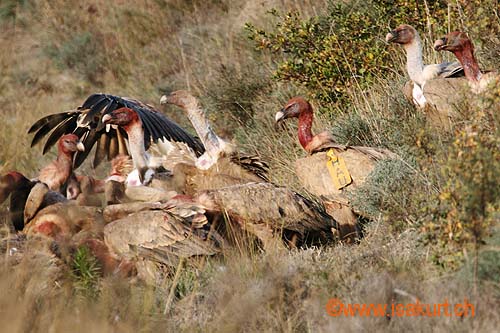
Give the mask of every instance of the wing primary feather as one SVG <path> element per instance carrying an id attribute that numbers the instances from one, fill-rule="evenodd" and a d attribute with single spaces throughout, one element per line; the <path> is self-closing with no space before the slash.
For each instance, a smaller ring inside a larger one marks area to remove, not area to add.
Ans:
<path id="1" fill-rule="evenodd" d="M 76 125 L 77 114 L 78 115 L 77 113 L 74 114 L 69 116 L 61 117 L 55 117 L 50 120 L 47 122 L 40 128 L 38 130 L 35 134 L 33 138 L 31 143 L 31 147 L 32 147 L 38 143 L 45 136 L 61 123 L 69 121 L 74 120 Z"/>
<path id="2" fill-rule="evenodd" d="M 83 162 L 89 154 L 92 149 L 93 146 L 102 133 L 99 133 L 95 130 L 91 130 L 86 133 L 85 139 L 81 139 L 81 140 L 85 147 L 85 150 L 82 152 L 79 151 L 75 154 L 73 166 L 75 169 L 79 167 Z"/>
<path id="3" fill-rule="evenodd" d="M 70 112 L 66 112 L 48 115 L 42 118 L 37 121 L 29 128 L 28 133 L 32 133 L 39 130 L 41 128 L 48 125 L 52 127 L 53 127 L 60 122 L 69 117 L 73 116 L 78 113 L 77 111 L 74 111 Z"/>
<path id="4" fill-rule="evenodd" d="M 107 156 L 108 160 L 112 160 L 114 158 L 118 155 L 119 148 L 118 143 L 118 138 L 116 135 L 116 133 L 113 133 L 112 137 L 110 134 L 110 138 L 107 152 Z"/>
<path id="5" fill-rule="evenodd" d="M 110 102 L 109 101 L 108 99 L 104 97 L 91 107 L 87 114 L 86 114 L 84 119 L 84 123 L 93 123 L 94 121 L 94 117 L 99 114 L 100 114 L 99 120 L 100 119 L 102 118 L 102 114 L 101 114 L 106 105 Z M 98 123 L 93 126 L 97 127 Z"/>
<path id="6" fill-rule="evenodd" d="M 126 155 L 130 155 L 129 154 L 125 140 L 125 135 L 121 132 L 123 131 L 122 129 L 118 129 L 117 131 L 118 147 L 118 154 Z"/>
<path id="7" fill-rule="evenodd" d="M 64 134 L 71 133 L 75 130 L 76 126 L 76 118 L 69 118 L 59 123 L 55 129 L 52 132 L 48 138 L 43 148 L 42 154 L 45 154 Z"/>
<path id="8" fill-rule="evenodd" d="M 106 95 L 102 94 L 98 93 L 100 94 L 94 94 L 88 97 L 82 105 L 81 108 L 84 109 L 88 109 L 92 108 L 92 107 L 103 99 L 106 98 Z"/>
<path id="9" fill-rule="evenodd" d="M 104 133 L 102 134 L 101 134 L 97 141 L 96 151 L 94 155 L 94 159 L 92 164 L 94 168 L 98 166 L 107 155 L 107 154 L 109 147 L 109 142 L 110 140 L 109 133 Z"/>

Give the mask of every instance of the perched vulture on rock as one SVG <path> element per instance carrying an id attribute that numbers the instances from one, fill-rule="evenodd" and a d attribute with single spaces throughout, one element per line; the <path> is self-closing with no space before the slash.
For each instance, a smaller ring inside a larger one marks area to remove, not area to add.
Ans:
<path id="1" fill-rule="evenodd" d="M 127 155 L 133 148 L 137 159 L 137 154 L 147 150 L 152 142 L 157 143 L 159 147 L 167 153 L 173 148 L 172 142 L 183 142 L 193 150 L 197 155 L 201 155 L 205 150 L 199 141 L 174 122 L 151 106 L 134 99 L 120 97 L 107 94 L 93 94 L 79 107 L 75 110 L 45 116 L 32 125 L 28 132 L 35 133 L 31 146 L 35 145 L 45 136 L 50 133 L 43 150 L 44 154 L 63 135 L 69 133 L 75 133 L 82 141 L 86 151 L 76 153 L 73 163 L 74 168 L 78 167 L 85 159 L 93 146 L 97 143 L 96 153 L 93 162 L 93 167 L 97 166 L 106 156 L 109 160 L 120 154 Z M 102 121 L 105 116 L 119 108 L 126 108 L 133 111 L 135 115 L 134 121 L 137 125 L 134 131 L 134 139 L 143 141 L 143 147 L 131 141 L 123 127 L 108 126 Z M 135 160 L 134 163 L 143 163 Z M 129 144 L 127 148 L 127 139 Z"/>
<path id="2" fill-rule="evenodd" d="M 446 50 L 451 52 L 456 56 L 463 68 L 466 77 L 473 93 L 479 93 L 485 90 L 489 84 L 498 74 L 494 72 L 483 73 L 480 69 L 474 54 L 474 45 L 465 32 L 455 31 L 448 34 L 442 38 L 435 41 L 434 46 L 435 50 L 440 51 Z"/>
<path id="3" fill-rule="evenodd" d="M 326 131 L 316 135 L 312 135 L 313 109 L 309 102 L 300 97 L 294 97 L 288 101 L 284 108 L 275 115 L 276 122 L 280 122 L 288 118 L 299 118 L 298 137 L 300 143 L 310 156 L 297 160 L 295 164 L 296 173 L 305 189 L 311 193 L 323 198 L 328 212 L 340 223 L 341 235 L 355 230 L 357 219 L 350 206 L 346 193 L 363 184 L 370 173 L 374 168 L 378 160 L 386 158 L 396 158 L 395 154 L 386 149 L 357 146 L 346 146 L 336 143 L 331 134 Z M 341 228 L 346 229 L 344 233 Z"/>
<path id="4" fill-rule="evenodd" d="M 401 44 L 405 49 L 407 57 L 407 69 L 411 82 L 405 88 L 405 92 L 411 89 L 411 99 L 418 107 L 424 107 L 428 102 L 428 95 L 433 93 L 432 91 L 426 92 L 425 86 L 430 80 L 438 78 L 450 78 L 459 76 L 463 76 L 463 70 L 458 62 L 446 62 L 439 64 L 424 65 L 422 54 L 422 45 L 420 37 L 416 29 L 411 26 L 406 24 L 402 24 L 390 32 L 386 36 L 386 42 Z"/>

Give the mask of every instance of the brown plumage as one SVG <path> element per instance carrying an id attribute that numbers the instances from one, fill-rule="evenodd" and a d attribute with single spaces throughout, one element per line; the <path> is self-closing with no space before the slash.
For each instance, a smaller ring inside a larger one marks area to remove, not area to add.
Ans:
<path id="1" fill-rule="evenodd" d="M 311 105 L 301 97 L 294 97 L 288 101 L 283 109 L 276 114 L 275 121 L 280 122 L 288 118 L 299 118 L 298 138 L 301 145 L 310 156 L 299 159 L 295 162 L 295 171 L 304 188 L 311 193 L 325 199 L 325 205 L 340 224 L 356 225 L 356 220 L 354 214 L 346 214 L 344 207 L 349 207 L 349 202 L 346 192 L 351 190 L 364 183 L 378 161 L 385 158 L 396 158 L 395 154 L 386 149 L 360 146 L 347 146 L 336 143 L 330 132 L 323 132 L 316 135 L 312 134 L 313 111 Z M 332 176 L 328 170 L 327 163 L 330 159 L 328 153 L 332 149 L 335 156 L 342 158 L 352 180 L 339 190 L 333 183 Z"/>
<path id="2" fill-rule="evenodd" d="M 97 179 L 93 177 L 84 175 L 77 175 L 73 172 L 67 183 L 66 190 L 66 197 L 70 200 L 75 200 L 79 205 L 86 206 L 101 206 L 102 202 L 102 197 L 101 193 L 104 193 L 105 189 L 105 180 Z"/>
<path id="3" fill-rule="evenodd" d="M 15 171 L 12 171 L 0 177 L 0 204 L 2 203 L 10 197 L 9 208 L 9 212 L 10 220 L 16 230 L 22 230 L 24 226 L 24 211 L 26 202 L 31 190 L 35 184 L 20 173 Z"/>
<path id="4" fill-rule="evenodd" d="M 179 197 L 157 207 L 157 209 L 151 209 L 144 211 L 139 211 L 121 219 L 113 221 L 105 226 L 104 231 L 105 244 L 116 258 L 130 260 L 146 260 L 170 266 L 175 266 L 180 258 L 187 258 L 200 255 L 212 255 L 219 252 L 223 243 L 223 239 L 215 230 L 211 230 L 210 225 L 206 217 L 204 208 L 188 198 Z"/>
<path id="5" fill-rule="evenodd" d="M 77 136 L 73 134 L 68 134 L 61 137 L 58 142 L 58 155 L 56 160 L 52 162 L 41 170 L 39 175 L 38 180 L 48 185 L 49 188 L 54 191 L 60 191 L 66 183 L 72 173 L 73 167 L 73 156 L 78 151 L 84 151 L 84 147 Z"/>
<path id="6" fill-rule="evenodd" d="M 282 238 L 290 237 L 302 244 L 312 242 L 326 242 L 336 237 L 337 222 L 326 213 L 323 207 L 284 187 L 280 187 L 269 183 L 250 183 L 235 185 L 217 189 L 205 191 L 197 195 L 197 201 L 203 205 L 209 211 L 227 215 L 232 223 L 236 223 L 243 229 L 255 235 L 263 244 L 264 248 L 272 248 L 281 243 Z"/>
<path id="7" fill-rule="evenodd" d="M 219 158 L 217 164 L 207 170 L 201 170 L 190 164 L 182 163 L 176 165 L 173 170 L 173 175 L 170 180 L 166 181 L 171 189 L 183 194 L 193 195 L 200 191 L 221 188 L 227 186 L 256 182 L 263 182 L 262 178 L 240 167 L 227 158 Z"/>
<path id="8" fill-rule="evenodd" d="M 100 223 L 102 220 L 102 213 L 100 208 L 80 206 L 69 200 L 60 193 L 50 190 L 46 184 L 38 181 L 32 188 L 26 200 L 24 208 L 24 227 L 23 232 L 30 237 L 40 235 L 51 238 L 57 241 L 68 241 L 77 233 L 83 230 L 89 230 Z"/>
<path id="9" fill-rule="evenodd" d="M 436 78 L 428 81 L 423 89 L 426 100 L 426 104 L 423 111 L 429 124 L 438 128 L 448 129 L 451 125 L 451 121 L 456 117 L 458 111 L 463 104 L 465 98 L 469 89 L 466 76 L 451 78 Z M 414 85 L 413 81 L 408 81 L 403 88 L 403 92 L 408 101 L 412 102 L 412 92 Z"/>
<path id="10" fill-rule="evenodd" d="M 133 169 L 133 163 L 131 159 L 128 155 L 118 155 L 112 159 L 111 164 L 111 168 L 106 181 L 112 180 L 124 183 L 126 180 L 127 176 Z"/>
<path id="11" fill-rule="evenodd" d="M 68 201 L 61 193 L 50 190 L 46 184 L 39 182 L 37 182 L 30 191 L 28 196 L 27 196 L 23 214 L 24 221 L 24 225 L 28 224 L 36 215 L 38 212 L 46 207 L 59 203 L 67 203 Z"/>

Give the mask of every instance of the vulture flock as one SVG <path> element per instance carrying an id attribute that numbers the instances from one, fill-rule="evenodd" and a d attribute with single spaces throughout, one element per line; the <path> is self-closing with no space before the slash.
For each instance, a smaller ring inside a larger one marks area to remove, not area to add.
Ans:
<path id="1" fill-rule="evenodd" d="M 268 165 L 257 156 L 243 153 L 233 144 L 219 137 L 212 128 L 201 105 L 191 92 L 180 90 L 161 97 L 160 103 L 174 105 L 184 110 L 198 136 L 192 135 L 152 106 L 133 99 L 104 94 L 93 94 L 74 110 L 45 116 L 32 125 L 28 132 L 33 135 L 31 146 L 45 140 L 43 154 L 57 144 L 57 158 L 39 171 L 38 176 L 31 179 L 14 170 L 0 177 L 0 204 L 10 198 L 9 218 L 16 232 L 15 237 L 45 240 L 56 257 L 62 247 L 72 251 L 85 244 L 101 264 L 104 274 L 138 275 L 146 280 L 154 279 L 158 268 L 176 266 L 182 258 L 214 255 L 239 242 L 238 237 L 250 237 L 265 250 L 298 247 L 341 240 L 353 243 L 360 235 L 359 221 L 371 218 L 367 213 L 356 209 L 349 203 L 348 192 L 363 184 L 379 160 L 398 157 L 387 149 L 337 144 L 330 132 L 312 133 L 313 109 L 310 103 L 300 97 L 293 97 L 275 116 L 276 123 L 298 117 L 298 141 L 308 155 L 295 162 L 296 174 L 305 189 L 318 200 L 311 200 L 285 187 L 272 184 L 267 177 Z M 463 32 L 453 32 L 435 42 L 434 47 L 438 51 L 447 50 L 455 54 L 459 62 L 423 65 L 421 40 L 417 31 L 409 25 L 402 25 L 387 34 L 386 41 L 403 45 L 407 55 L 407 69 L 411 81 L 405 86 L 405 95 L 420 108 L 433 107 L 449 118 L 453 101 L 444 100 L 433 90 L 444 85 L 461 89 L 468 83 L 472 93 L 480 93 L 495 74 L 482 72 L 477 64 L 472 43 Z M 108 177 L 99 180 L 76 171 L 94 147 L 93 168 L 106 159 L 111 162 Z"/>

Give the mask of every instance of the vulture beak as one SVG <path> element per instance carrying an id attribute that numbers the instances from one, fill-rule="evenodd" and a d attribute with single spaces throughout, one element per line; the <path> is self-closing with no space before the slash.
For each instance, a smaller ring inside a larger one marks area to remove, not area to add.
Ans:
<path id="1" fill-rule="evenodd" d="M 84 144 L 80 141 L 78 141 L 76 145 L 78 151 L 84 152 L 85 151 L 85 147 Z"/>
<path id="2" fill-rule="evenodd" d="M 434 44 L 434 50 L 439 51 L 443 50 L 447 45 L 447 41 L 446 37 L 443 37 L 443 38 L 436 40 Z"/>
<path id="3" fill-rule="evenodd" d="M 281 110 L 280 111 L 276 113 L 275 118 L 275 122 L 278 123 L 285 119 L 286 117 L 286 110 L 283 109 Z"/>
<path id="4" fill-rule="evenodd" d="M 398 35 L 397 31 L 393 30 L 391 31 L 387 34 L 385 38 L 386 42 L 391 42 L 395 39 L 396 39 Z"/>
<path id="5" fill-rule="evenodd" d="M 168 102 L 168 97 L 165 95 L 163 95 L 160 100 L 160 103 L 161 105 L 169 103 Z"/>
<path id="6" fill-rule="evenodd" d="M 111 114 L 105 114 L 102 118 L 102 123 L 107 124 L 111 119 L 112 121 L 113 117 Z"/>

